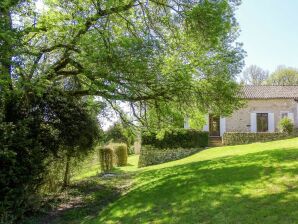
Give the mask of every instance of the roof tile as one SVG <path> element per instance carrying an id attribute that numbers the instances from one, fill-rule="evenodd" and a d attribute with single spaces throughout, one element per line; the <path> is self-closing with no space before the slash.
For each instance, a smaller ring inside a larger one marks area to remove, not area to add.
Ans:
<path id="1" fill-rule="evenodd" d="M 248 99 L 272 99 L 279 98 L 298 99 L 298 85 L 296 86 L 287 86 L 267 85 L 254 86 L 252 85 L 248 85 L 243 87 L 243 98 Z"/>

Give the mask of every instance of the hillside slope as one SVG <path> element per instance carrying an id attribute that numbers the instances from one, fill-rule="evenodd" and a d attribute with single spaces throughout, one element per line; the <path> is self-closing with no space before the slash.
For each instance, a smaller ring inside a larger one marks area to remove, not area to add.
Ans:
<path id="1" fill-rule="evenodd" d="M 177 161 L 141 169 L 135 180 L 135 187 L 125 195 L 109 206 L 95 218 L 87 219 L 83 223 L 230 223 L 298 223 L 298 138 L 286 140 L 237 146 L 221 147 L 208 149 L 187 158 Z"/>

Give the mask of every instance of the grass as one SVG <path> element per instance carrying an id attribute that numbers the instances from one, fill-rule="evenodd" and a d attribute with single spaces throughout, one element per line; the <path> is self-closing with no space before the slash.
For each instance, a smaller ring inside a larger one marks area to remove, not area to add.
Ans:
<path id="1" fill-rule="evenodd" d="M 286 140 L 237 146 L 212 148 L 201 152 L 182 160 L 145 168 L 135 178 L 135 187 L 124 196 L 109 206 L 95 218 L 85 223 L 288 223 L 298 223 L 298 138 Z"/>
<path id="2" fill-rule="evenodd" d="M 107 192 L 109 187 L 122 186 L 125 182 L 125 175 L 129 176 L 128 180 L 129 184 L 133 179 L 133 184 L 124 191 L 119 196 L 114 198 L 112 203 L 107 203 L 103 206 L 95 207 L 94 211 L 78 212 L 69 213 L 68 218 L 60 219 L 60 223 L 86 223 L 90 224 L 113 223 L 215 223 L 265 223 L 298 223 L 298 138 L 291 139 L 264 143 L 259 143 L 237 146 L 227 146 L 207 149 L 185 159 L 139 169 L 136 167 L 137 161 L 137 156 L 129 157 L 130 166 L 117 170 L 122 174 L 107 186 Z M 99 189 L 90 194 L 105 194 Z M 89 200 L 92 202 L 96 201 L 96 195 Z M 87 180 L 94 180 L 96 177 L 88 177 Z"/>

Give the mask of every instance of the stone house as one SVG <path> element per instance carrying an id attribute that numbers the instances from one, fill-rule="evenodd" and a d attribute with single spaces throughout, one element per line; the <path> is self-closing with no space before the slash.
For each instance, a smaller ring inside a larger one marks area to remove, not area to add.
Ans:
<path id="1" fill-rule="evenodd" d="M 236 111 L 229 117 L 221 117 L 209 115 L 206 115 L 206 124 L 203 128 L 204 131 L 209 131 L 210 136 L 223 136 L 224 132 L 273 132 L 278 131 L 278 126 L 279 122 L 283 117 L 287 117 L 291 119 L 296 127 L 298 127 L 298 86 L 262 86 L 243 86 L 243 97 L 246 101 L 246 105 L 242 108 Z"/>

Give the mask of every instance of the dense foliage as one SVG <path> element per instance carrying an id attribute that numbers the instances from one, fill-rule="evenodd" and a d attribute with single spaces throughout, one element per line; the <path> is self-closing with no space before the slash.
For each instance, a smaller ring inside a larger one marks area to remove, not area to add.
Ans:
<path id="1" fill-rule="evenodd" d="M 87 110 L 81 102 L 68 97 L 61 92 L 56 90 L 50 90 L 42 95 L 33 94 L 26 96 L 16 94 L 2 95 L 1 100 L 0 109 L 1 122 L 0 129 L 0 158 L 2 166 L 0 176 L 1 176 L 0 189 L 2 214 L 7 218 L 7 222 L 12 219 L 21 217 L 23 213 L 34 206 L 38 208 L 38 204 L 34 199 L 39 188 L 43 183 L 47 163 L 46 162 L 51 155 L 57 156 L 62 147 L 71 147 L 73 151 L 86 151 L 93 147 L 93 144 L 98 137 L 98 128 L 95 122 L 89 115 Z"/>
<path id="2" fill-rule="evenodd" d="M 209 134 L 208 132 L 205 132 L 193 129 L 184 129 L 180 128 L 182 129 L 178 129 L 164 130 L 162 133 L 158 132 L 159 133 L 153 132 L 144 132 L 142 135 L 142 145 L 151 145 L 158 148 L 197 148 L 204 147 L 208 146 Z"/>
<path id="3" fill-rule="evenodd" d="M 71 81 L 75 83 L 72 87 L 64 89 L 73 96 L 93 95 L 110 109 L 117 111 L 120 115 L 125 115 L 119 106 L 124 100 L 130 106 L 132 114 L 145 125 L 151 125 L 145 121 L 148 117 L 147 109 L 157 116 L 156 123 L 167 119 L 170 112 L 176 108 L 175 113 L 191 116 L 200 112 L 212 111 L 216 113 L 229 114 L 234 109 L 240 107 L 238 95 L 239 88 L 234 80 L 234 76 L 241 71 L 244 54 L 240 44 L 235 42 L 238 35 L 238 25 L 235 19 L 234 10 L 241 4 L 239 0 L 210 1 L 204 0 L 181 0 L 177 1 L 151 0 L 147 1 L 133 0 L 116 1 L 112 0 L 81 1 L 83 0 L 70 1 L 52 0 L 43 1 L 43 5 L 37 9 L 34 1 L 17 1 L 7 0 L 2 9 L 2 21 L 6 21 L 3 31 L 1 46 L 5 46 L 1 55 L 1 63 L 4 70 L 5 78 L 14 87 L 42 83 L 41 88 Z M 10 69 L 5 70 L 7 62 Z"/>
<path id="4" fill-rule="evenodd" d="M 126 125 L 126 126 L 120 123 L 114 123 L 105 133 L 105 141 L 108 142 L 120 143 L 124 143 L 126 144 L 128 148 L 131 148 L 133 146 L 135 139 L 135 134 L 134 130 L 130 127 Z"/>

